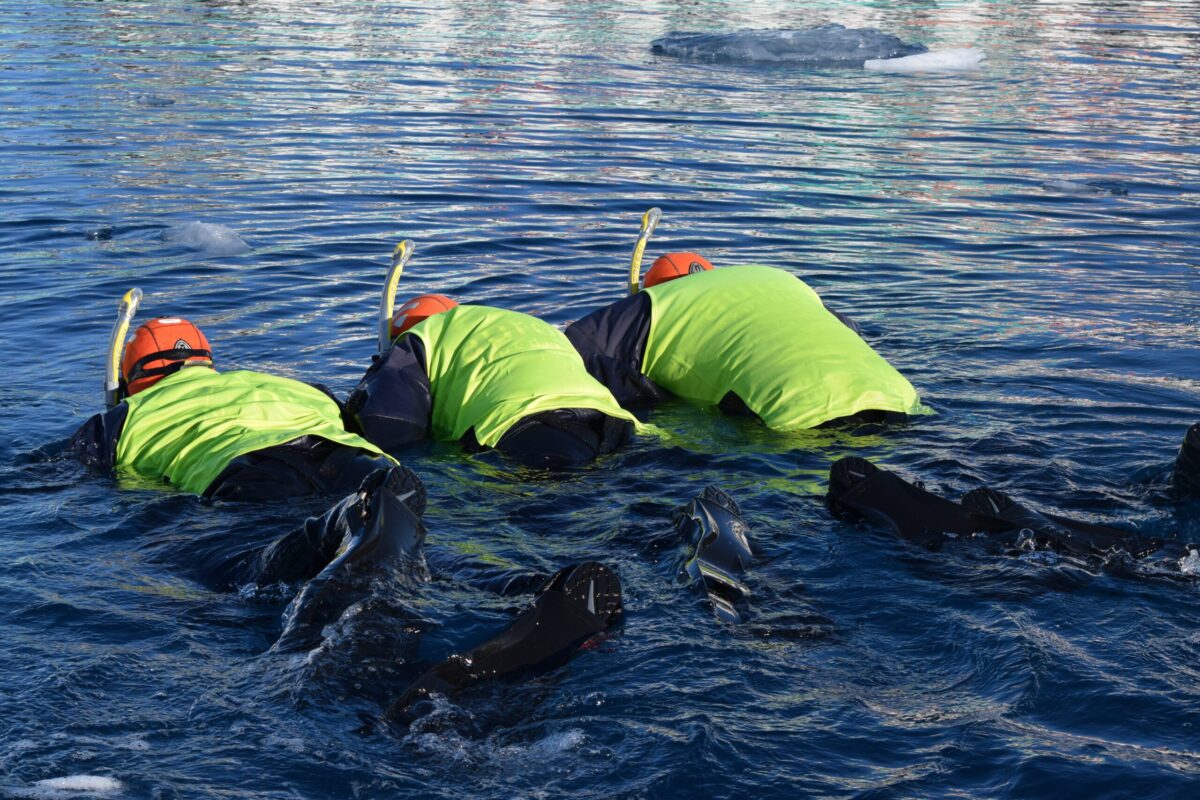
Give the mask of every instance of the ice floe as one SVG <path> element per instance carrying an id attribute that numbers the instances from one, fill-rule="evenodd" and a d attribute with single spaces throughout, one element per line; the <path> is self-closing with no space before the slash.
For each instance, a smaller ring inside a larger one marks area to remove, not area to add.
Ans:
<path id="1" fill-rule="evenodd" d="M 1056 179 L 1044 182 L 1040 185 L 1045 190 L 1071 194 L 1099 194 L 1128 195 L 1128 189 L 1124 184 L 1113 181 L 1080 181 L 1065 179 Z"/>
<path id="2" fill-rule="evenodd" d="M 79 774 L 40 780 L 29 786 L 7 788 L 14 796 L 39 800 L 59 800 L 63 798 L 110 797 L 121 791 L 124 787 L 121 781 L 107 776 L 100 776 Z"/>
<path id="3" fill-rule="evenodd" d="M 231 255 L 246 252 L 251 248 L 233 228 L 219 224 L 193 221 L 170 227 L 162 232 L 162 240 L 167 243 L 203 251 L 211 255 Z"/>
<path id="4" fill-rule="evenodd" d="M 897 37 L 869 28 L 847 28 L 841 24 L 831 23 L 804 29 L 749 29 L 726 33 L 703 33 L 671 32 L 651 42 L 651 52 L 687 59 L 715 62 L 756 62 L 797 64 L 811 66 L 860 66 L 869 59 L 889 59 L 923 53 L 928 49 L 924 45 L 906 43 Z"/>

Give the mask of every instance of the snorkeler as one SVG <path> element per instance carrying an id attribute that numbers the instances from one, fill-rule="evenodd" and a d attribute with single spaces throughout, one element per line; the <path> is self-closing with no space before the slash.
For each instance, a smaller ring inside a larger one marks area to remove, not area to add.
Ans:
<path id="1" fill-rule="evenodd" d="M 181 318 L 156 319 L 141 325 L 127 345 L 124 339 L 142 294 L 136 288 L 124 296 L 110 345 L 105 391 L 106 411 L 90 418 L 72 437 L 67 448 L 91 467 L 166 482 L 183 491 L 211 498 L 258 500 L 353 491 L 371 471 L 396 467 L 396 461 L 370 442 L 344 429 L 339 405 L 328 390 L 290 379 L 252 371 L 216 372 L 211 345 L 198 327 Z"/>
<path id="2" fill-rule="evenodd" d="M 672 395 L 719 408 L 729 414 L 758 416 L 769 428 L 785 431 L 806 429 L 849 418 L 858 421 L 901 421 L 920 410 L 919 397 L 910 383 L 858 335 L 856 325 L 828 309 L 812 289 L 787 271 L 763 266 L 741 266 L 716 269 L 703 257 L 692 253 L 673 253 L 657 258 L 638 291 L 641 254 L 661 212 L 654 208 L 645 215 L 631 266 L 630 295 L 569 325 L 565 332 L 593 376 L 610 389 L 623 406 L 657 402 Z"/>
<path id="3" fill-rule="evenodd" d="M 569 341 L 554 327 L 530 315 L 486 306 L 462 305 L 440 294 L 419 295 L 392 312 L 397 282 L 412 251 L 412 242 L 406 241 L 397 246 L 384 289 L 379 325 L 379 352 L 344 408 L 346 425 L 392 455 L 421 440 L 460 441 L 470 453 L 493 448 L 526 465 L 554 467 L 585 463 L 626 443 L 639 423 L 615 401 L 610 391 L 590 376 Z"/>
<path id="4" fill-rule="evenodd" d="M 1083 522 L 1029 508 L 1003 492 L 987 487 L 971 490 L 957 504 L 938 496 L 862 458 L 846 457 L 831 466 L 826 505 L 835 517 L 851 521 L 862 520 L 890 528 L 899 536 L 929 547 L 937 547 L 949 538 L 969 538 L 1006 550 L 1050 550 L 1070 555 L 1101 557 L 1123 552 L 1138 559 L 1163 549 L 1164 541 L 1116 528 Z"/>
<path id="5" fill-rule="evenodd" d="M 346 609 L 373 593 L 378 569 L 392 570 L 415 582 L 428 579 L 423 553 L 426 494 L 421 479 L 370 443 L 343 429 L 338 403 L 323 390 L 293 380 L 252 372 L 216 373 L 210 344 L 198 327 L 183 319 L 157 319 L 140 326 L 127 346 L 123 341 L 142 294 L 134 289 L 124 297 L 112 338 L 105 394 L 108 411 L 88 419 L 68 445 L 90 465 L 167 482 L 179 489 L 212 498 L 260 500 L 357 490 L 273 543 L 252 547 L 207 547 L 198 541 L 188 553 L 189 566 L 203 573 L 205 584 L 224 590 L 280 584 L 302 584 L 275 647 L 285 651 L 311 646 Z M 583 641 L 617 623 L 621 617 L 620 581 L 599 563 L 589 562 L 562 570 L 539 591 L 536 601 L 499 635 L 470 651 L 458 669 L 435 671 L 405 695 L 411 703 L 433 691 L 448 691 L 479 681 L 546 667 L 569 656 Z"/>

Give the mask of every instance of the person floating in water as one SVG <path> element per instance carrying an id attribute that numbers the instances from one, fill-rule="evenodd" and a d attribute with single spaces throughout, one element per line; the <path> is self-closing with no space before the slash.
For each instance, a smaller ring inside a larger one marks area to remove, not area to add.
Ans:
<path id="1" fill-rule="evenodd" d="M 948 538 L 972 538 L 1009 550 L 1048 550 L 1080 557 L 1105 557 L 1123 553 L 1138 559 L 1157 553 L 1169 558 L 1192 558 L 1197 545 L 1162 540 L 1123 529 L 1083 522 L 1034 509 L 1005 493 L 985 486 L 966 493 L 957 504 L 858 457 L 845 457 L 831 466 L 826 503 L 834 517 L 852 521 L 863 520 L 889 528 L 899 536 L 926 546 L 938 547 Z M 1170 487 L 1177 498 L 1200 497 L 1200 423 L 1189 428 L 1176 460 Z"/>
<path id="2" fill-rule="evenodd" d="M 354 490 L 371 471 L 394 468 L 398 462 L 372 443 L 344 428 L 339 404 L 327 389 L 287 378 L 251 371 L 216 372 L 211 344 L 200 329 L 183 318 L 159 318 L 141 325 L 127 345 L 123 340 L 142 293 L 136 289 L 126 294 L 110 346 L 105 412 L 94 415 L 74 433 L 67 448 L 91 467 L 168 483 L 178 489 L 210 498 L 237 500 L 267 500 L 318 494 L 340 494 Z"/>
<path id="3" fill-rule="evenodd" d="M 139 476 L 209 498 L 260 501 L 355 490 L 320 516 L 310 518 L 287 535 L 258 547 L 201 548 L 188 559 L 210 585 L 219 589 L 303 583 L 275 647 L 286 650 L 308 646 L 347 608 L 371 590 L 373 569 L 399 570 L 418 582 L 424 577 L 425 488 L 417 476 L 374 445 L 343 428 L 338 403 L 327 391 L 298 381 L 249 371 L 215 372 L 212 346 L 198 327 L 181 318 L 155 319 L 139 327 L 127 345 L 124 338 L 142 295 L 138 289 L 125 296 L 111 340 L 105 394 L 108 410 L 89 419 L 72 437 L 67 448 L 91 467 Z M 621 618 L 620 580 L 602 564 L 587 562 L 562 569 L 541 588 L 534 603 L 499 635 L 425 676 L 392 711 L 398 714 L 430 692 L 461 688 L 471 683 L 540 668 L 569 656 L 583 641 L 617 623 Z"/>
<path id="4" fill-rule="evenodd" d="M 396 284 L 412 249 L 411 241 L 397 246 L 381 305 L 379 354 L 347 401 L 345 415 L 347 426 L 392 455 L 421 440 L 460 441 L 470 453 L 493 448 L 526 465 L 552 467 L 582 464 L 626 444 L 639 423 L 618 404 L 608 389 L 589 375 L 576 351 L 558 329 L 530 315 L 488 306 L 462 305 L 443 295 L 425 294 L 413 298 L 392 312 Z"/>
<path id="5" fill-rule="evenodd" d="M 644 218 L 631 269 L 630 296 L 586 316 L 567 327 L 565 333 L 592 375 L 610 389 L 624 407 L 656 402 L 673 395 L 739 415 L 755 415 L 773 430 L 790 431 L 811 428 L 842 420 L 901 421 L 922 410 L 915 388 L 859 336 L 858 329 L 849 319 L 829 310 L 811 288 L 787 271 L 763 266 L 714 267 L 708 260 L 695 253 L 673 253 L 657 258 L 638 291 L 641 254 L 660 213 L 654 208 Z"/>
<path id="6" fill-rule="evenodd" d="M 124 339 L 142 295 L 136 288 L 124 296 L 110 343 L 105 388 L 106 411 L 89 418 L 71 437 L 66 449 L 93 469 L 141 479 L 211 499 L 263 502 L 304 496 L 345 495 L 344 499 L 301 527 L 303 537 L 333 547 L 352 536 L 355 489 L 367 484 L 393 486 L 423 511 L 425 491 L 419 477 L 370 442 L 344 429 L 339 404 L 328 390 L 290 379 L 252 371 L 216 372 L 211 344 L 199 328 L 183 318 L 158 318 L 141 325 L 127 344 Z M 240 546 L 221 546 L 197 552 L 189 560 L 210 585 L 228 589 L 242 583 L 247 566 Z M 319 549 L 314 557 L 275 567 L 293 580 L 311 579 L 333 555 Z"/>

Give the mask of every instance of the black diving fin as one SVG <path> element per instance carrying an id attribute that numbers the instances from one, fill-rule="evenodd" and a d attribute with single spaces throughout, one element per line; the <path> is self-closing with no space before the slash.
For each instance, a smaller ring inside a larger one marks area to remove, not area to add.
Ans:
<path id="1" fill-rule="evenodd" d="M 746 569 L 754 556 L 748 537 L 749 530 L 737 504 L 730 495 L 715 486 L 709 486 L 685 506 L 675 512 L 673 522 L 677 532 L 689 548 L 690 553 L 681 569 L 681 576 L 703 587 L 719 620 L 734 623 L 739 622 L 742 616 L 737 607 L 751 592 L 743 580 Z"/>
<path id="2" fill-rule="evenodd" d="M 1176 459 L 1172 480 L 1173 487 L 1179 494 L 1200 498 L 1200 422 L 1191 426 L 1187 432 Z"/>
<path id="3" fill-rule="evenodd" d="M 1012 529 L 1012 525 L 991 515 L 980 513 L 952 502 L 904 480 L 894 473 L 880 468 L 860 457 L 844 457 L 831 466 L 826 504 L 833 516 L 850 521 L 863 520 L 889 528 L 899 536 L 934 550 L 946 540 L 946 534 L 969 536 L 978 533 L 1003 533 Z"/>
<path id="4" fill-rule="evenodd" d="M 424 490 L 415 475 L 401 466 L 387 472 L 384 480 L 365 481 L 355 500 L 340 512 L 331 524 L 344 532 L 341 547 L 331 562 L 304 586 L 285 612 L 283 630 L 274 646 L 275 650 L 288 651 L 309 647 L 319 638 L 323 628 L 338 619 L 346 609 L 369 594 L 372 580 L 383 570 L 422 581 L 428 578 L 422 550 L 426 530 L 416 510 L 424 509 Z"/>
<path id="5" fill-rule="evenodd" d="M 609 568 L 597 562 L 585 562 L 559 571 L 542 588 L 535 602 L 499 634 L 465 653 L 456 654 L 426 672 L 404 691 L 387 712 L 387 719 L 410 721 L 414 704 L 434 693 L 448 695 L 480 681 L 510 677 L 551 668 L 565 662 L 587 640 L 608 630 L 619 622 L 623 613 L 620 580 Z"/>
<path id="6" fill-rule="evenodd" d="M 827 505 L 836 517 L 852 519 L 862 519 L 889 527 L 902 537 L 935 548 L 948 535 L 968 537 L 983 534 L 990 541 L 1014 548 L 1043 548 L 1074 555 L 1103 556 L 1118 549 L 1139 558 L 1157 550 L 1162 543 L 1123 530 L 1074 520 L 1029 509 L 1001 492 L 986 487 L 967 492 L 958 505 L 857 457 L 848 457 L 835 462 L 831 468 Z"/>
<path id="7" fill-rule="evenodd" d="M 978 513 L 994 516 L 1010 524 L 1020 538 L 1014 545 L 1040 547 L 1076 556 L 1102 556 L 1123 551 L 1135 558 L 1142 558 L 1162 548 L 1161 540 L 1142 537 L 1132 532 L 1075 520 L 1030 509 L 1000 491 L 985 487 L 969 491 L 961 500 L 962 506 Z"/>

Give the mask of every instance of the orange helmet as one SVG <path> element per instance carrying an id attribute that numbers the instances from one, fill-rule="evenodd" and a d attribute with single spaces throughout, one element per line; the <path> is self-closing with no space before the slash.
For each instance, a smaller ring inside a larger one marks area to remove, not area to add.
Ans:
<path id="1" fill-rule="evenodd" d="M 448 297 L 438 294 L 424 294 L 410 299 L 393 314 L 390 327 L 390 336 L 394 339 L 415 325 L 436 314 L 455 308 L 459 304 Z"/>
<path id="2" fill-rule="evenodd" d="M 708 260 L 697 253 L 670 253 L 656 259 L 644 276 L 643 287 L 648 288 L 693 273 L 712 270 L 713 266 Z"/>
<path id="3" fill-rule="evenodd" d="M 179 370 L 185 364 L 192 363 L 212 366 L 213 360 L 209 342 L 201 331 L 189 321 L 178 318 L 152 320 L 140 326 L 124 349 L 121 372 L 126 395 L 131 396 L 153 385 L 167 375 Z"/>

